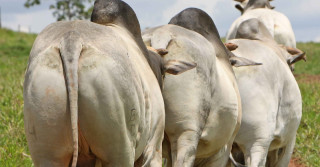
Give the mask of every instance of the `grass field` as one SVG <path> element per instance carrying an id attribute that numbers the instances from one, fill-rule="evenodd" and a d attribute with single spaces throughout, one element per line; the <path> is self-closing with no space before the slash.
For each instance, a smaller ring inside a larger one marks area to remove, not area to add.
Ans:
<path id="1" fill-rule="evenodd" d="M 24 72 L 27 65 L 28 57 L 31 48 L 36 35 L 30 35 L 22 33 L 18 33 L 8 30 L 1 29 L 0 32 L 0 166 L 6 167 L 21 166 L 33 166 L 30 157 L 29 159 L 26 139 L 24 134 L 23 111 L 23 97 L 22 92 L 23 88 Z"/>
<path id="2" fill-rule="evenodd" d="M 298 132 L 295 151 L 293 156 L 301 158 L 304 164 L 311 167 L 316 167 L 320 166 L 320 107 L 320 43 L 299 43 L 297 47 L 302 50 L 306 51 L 307 55 L 307 63 L 301 62 L 297 63 L 295 70 L 295 74 L 300 88 L 303 100 L 303 111 L 302 120 Z"/>
<path id="3" fill-rule="evenodd" d="M 22 94 L 24 74 L 26 68 L 29 53 L 36 35 L 30 35 L 22 33 L 18 33 L 8 30 L 0 29 L 0 167 L 23 166 L 32 166 L 32 162 L 30 158 L 24 133 L 23 114 L 23 98 Z M 296 64 L 296 75 L 301 91 L 303 99 L 303 112 L 302 121 L 298 133 L 294 156 L 302 161 L 305 166 L 314 167 L 320 166 L 320 116 L 320 43 L 299 43 L 298 47 L 307 52 L 308 62 L 300 62 Z"/>

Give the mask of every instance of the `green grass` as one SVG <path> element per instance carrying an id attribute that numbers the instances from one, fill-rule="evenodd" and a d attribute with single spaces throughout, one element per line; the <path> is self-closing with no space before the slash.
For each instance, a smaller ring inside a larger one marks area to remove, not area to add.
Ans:
<path id="1" fill-rule="evenodd" d="M 320 151 L 320 132 L 319 134 L 320 126 L 320 101 L 319 103 L 320 95 L 320 83 L 313 84 L 309 83 L 300 83 L 300 87 L 303 100 L 303 111 L 302 120 L 298 132 L 294 156 L 300 158 L 304 164 L 311 167 L 316 166 L 320 166 L 320 157 L 319 159 Z"/>
<path id="2" fill-rule="evenodd" d="M 299 127 L 297 137 L 295 149 L 294 153 L 294 157 L 298 158 L 307 166 L 311 167 L 320 166 L 320 132 L 319 134 L 320 126 L 320 43 L 307 42 L 309 43 L 298 43 L 297 46 L 300 49 L 306 52 L 307 56 L 307 62 L 299 61 L 295 66 L 295 73 L 300 89 L 303 101 L 303 111 L 301 123 Z"/>
<path id="3" fill-rule="evenodd" d="M 36 35 L 27 34 L 14 32 L 9 30 L 0 29 L 0 167 L 23 166 L 33 166 L 28 149 L 24 131 L 23 116 L 23 98 L 22 94 L 24 74 L 26 68 L 29 53 Z M 303 163 L 311 167 L 316 166 L 320 166 L 320 142 L 319 138 L 320 122 L 320 66 L 320 43 L 299 43 L 297 47 L 307 52 L 308 62 L 300 62 L 296 64 L 295 73 L 299 74 L 297 77 L 303 99 L 303 114 L 301 124 L 298 131 L 296 146 L 294 156 L 300 158 Z"/>
<path id="4" fill-rule="evenodd" d="M 17 166 L 32 166 L 32 161 L 27 155 L 29 155 L 24 131 L 23 114 L 23 97 L 22 93 L 23 87 L 24 72 L 26 67 L 29 53 L 36 35 L 34 35 L 19 33 L 4 29 L 0 29 L 0 166 L 6 167 Z"/>
<path id="5" fill-rule="evenodd" d="M 309 43 L 298 43 L 296 47 L 306 52 L 307 58 L 307 62 L 305 63 L 301 61 L 297 63 L 296 67 L 295 68 L 295 73 L 298 74 L 315 74 L 319 75 L 320 73 L 320 43 L 307 42 Z"/>

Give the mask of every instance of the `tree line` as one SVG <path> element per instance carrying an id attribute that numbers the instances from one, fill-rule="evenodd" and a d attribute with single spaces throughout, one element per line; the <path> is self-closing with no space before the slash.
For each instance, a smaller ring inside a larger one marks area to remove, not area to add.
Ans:
<path id="1" fill-rule="evenodd" d="M 66 20 L 85 19 L 89 19 L 93 9 L 93 3 L 91 3 L 95 0 L 55 0 L 55 3 L 50 5 L 49 9 L 53 10 L 53 16 L 58 20 L 56 21 Z M 42 1 L 43 0 L 26 0 L 25 4 L 23 5 L 27 8 L 29 8 L 33 6 L 40 5 Z"/>

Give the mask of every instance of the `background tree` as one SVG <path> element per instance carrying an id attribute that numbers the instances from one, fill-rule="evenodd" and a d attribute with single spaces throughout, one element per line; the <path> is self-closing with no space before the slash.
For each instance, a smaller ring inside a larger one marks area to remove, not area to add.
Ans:
<path id="1" fill-rule="evenodd" d="M 91 3 L 95 0 L 54 0 L 57 2 L 54 4 L 50 5 L 49 9 L 53 10 L 53 16 L 57 18 L 57 21 L 66 20 L 85 19 L 89 19 L 91 15 L 91 13 L 93 9 L 93 4 Z M 36 5 L 40 5 L 41 4 L 41 0 L 27 0 L 24 6 L 28 8 Z M 87 6 L 85 5 L 89 6 L 91 7 L 85 7 Z"/>

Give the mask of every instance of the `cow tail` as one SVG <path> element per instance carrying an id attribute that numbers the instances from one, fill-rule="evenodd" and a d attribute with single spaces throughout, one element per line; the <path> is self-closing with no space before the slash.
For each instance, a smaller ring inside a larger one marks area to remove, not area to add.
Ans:
<path id="1" fill-rule="evenodd" d="M 72 135 L 73 143 L 73 152 L 72 167 L 76 167 L 78 156 L 78 148 L 79 150 L 78 141 L 78 65 L 79 59 L 82 49 L 82 42 L 79 32 L 71 31 L 63 35 L 64 37 L 60 44 L 60 54 L 62 61 L 65 78 L 66 84 L 68 101 L 71 120 Z"/>

